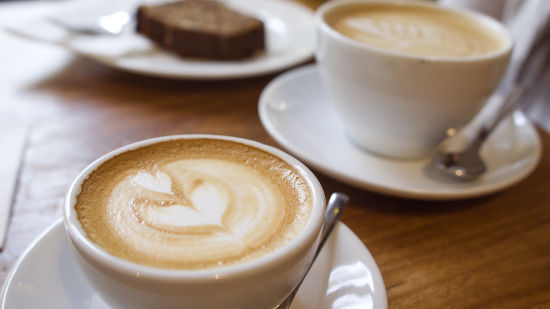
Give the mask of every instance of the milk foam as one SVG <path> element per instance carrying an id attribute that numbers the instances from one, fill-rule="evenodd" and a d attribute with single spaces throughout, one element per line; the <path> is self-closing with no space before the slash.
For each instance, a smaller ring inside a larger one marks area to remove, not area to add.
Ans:
<path id="1" fill-rule="evenodd" d="M 111 253 L 135 262 L 156 267 L 196 269 L 237 263 L 259 257 L 283 245 L 298 233 L 306 222 L 311 210 L 311 192 L 304 179 L 290 166 L 279 159 L 259 150 L 236 143 L 215 149 L 218 153 L 214 155 L 196 151 L 181 141 L 180 152 L 166 157 L 163 151 L 138 151 L 112 159 L 92 173 L 84 183 L 76 207 L 80 220 L 89 237 Z M 243 147 L 246 151 L 233 152 Z"/>
<path id="2" fill-rule="evenodd" d="M 373 5 L 371 7 L 357 8 L 353 11 L 349 10 L 333 16 L 328 22 L 336 30 L 349 37 L 374 46 L 386 49 L 418 55 L 431 56 L 456 57 L 471 56 L 486 54 L 500 49 L 504 47 L 503 39 L 496 33 L 475 20 L 458 14 L 439 10 L 412 6 L 408 7 Z"/>

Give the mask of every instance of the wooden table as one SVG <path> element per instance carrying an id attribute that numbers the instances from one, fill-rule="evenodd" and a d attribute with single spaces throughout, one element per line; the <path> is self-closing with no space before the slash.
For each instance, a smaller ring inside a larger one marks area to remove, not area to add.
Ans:
<path id="1" fill-rule="evenodd" d="M 65 192 L 79 171 L 97 157 L 117 147 L 146 138 L 173 134 L 208 133 L 244 137 L 277 146 L 261 125 L 257 112 L 258 98 L 263 88 L 275 75 L 240 80 L 203 82 L 165 80 L 118 72 L 72 54 L 59 48 L 23 41 L 0 31 L 0 114 L 30 124 L 30 132 L 19 177 L 5 249 L 0 255 L 0 282 L 2 282 L 17 258 L 36 236 L 60 216 Z M 550 154 L 545 153 L 536 171 L 521 183 L 500 193 L 473 200 L 450 202 L 427 202 L 393 198 L 360 190 L 316 172 L 326 192 L 341 191 L 351 195 L 351 202 L 342 219 L 361 239 L 376 259 L 384 279 L 390 308 L 550 308 Z M 544 149 L 550 149 L 550 135 L 540 131 Z M 0 11 L 6 13 L 14 4 L 1 4 Z"/>

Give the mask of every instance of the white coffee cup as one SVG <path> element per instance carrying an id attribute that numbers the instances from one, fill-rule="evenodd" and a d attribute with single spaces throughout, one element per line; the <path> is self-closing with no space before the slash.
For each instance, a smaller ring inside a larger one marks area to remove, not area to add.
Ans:
<path id="1" fill-rule="evenodd" d="M 447 129 L 463 125 L 479 111 L 498 85 L 506 69 L 513 45 L 512 39 L 505 28 L 494 19 L 477 13 L 459 9 L 444 8 L 427 2 L 395 1 L 344 0 L 328 2 L 321 6 L 316 13 L 317 44 L 316 57 L 324 87 L 343 122 L 348 136 L 355 144 L 373 153 L 396 158 L 418 158 L 430 154 L 444 137 Z M 327 15 L 345 7 L 366 6 L 377 4 L 416 7 L 425 7 L 462 14 L 497 33 L 503 41 L 503 46 L 496 51 L 482 55 L 463 57 L 439 57 L 416 55 L 373 46 L 353 39 L 333 29 L 326 21 Z"/>
<path id="2" fill-rule="evenodd" d="M 72 184 L 67 195 L 64 210 L 64 218 L 65 228 L 80 269 L 89 283 L 105 302 L 116 308 L 273 308 L 288 295 L 304 274 L 314 255 L 318 242 L 325 210 L 325 198 L 323 190 L 313 173 L 299 161 L 278 149 L 252 141 L 233 137 L 209 135 L 181 135 L 156 138 L 142 141 L 120 148 L 103 156 L 84 169 Z M 311 214 L 302 231 L 285 246 L 254 260 L 230 266 L 200 270 L 172 270 L 145 266 L 114 256 L 89 239 L 79 221 L 74 207 L 83 182 L 93 170 L 106 161 L 123 152 L 164 141 L 178 139 L 196 139 L 203 138 L 231 141 L 258 148 L 279 158 L 293 166 L 303 177 L 311 188 L 313 203 Z"/>

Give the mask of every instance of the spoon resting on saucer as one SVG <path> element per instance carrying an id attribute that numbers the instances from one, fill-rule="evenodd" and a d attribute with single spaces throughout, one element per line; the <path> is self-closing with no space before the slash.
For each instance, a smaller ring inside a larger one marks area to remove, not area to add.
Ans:
<path id="1" fill-rule="evenodd" d="M 302 278 L 294 289 L 284 301 L 273 309 L 286 309 L 290 308 L 290 306 L 296 294 L 316 259 L 330 235 L 340 216 L 344 208 L 348 202 L 349 198 L 346 194 L 340 193 L 333 193 L 330 198 L 328 202 L 323 224 L 323 228 L 321 234 L 320 241 L 316 251 L 313 259 L 305 273 Z"/>
<path id="2" fill-rule="evenodd" d="M 475 119 L 458 131 L 453 129 L 446 130 L 448 137 L 440 144 L 433 159 L 435 166 L 445 174 L 455 179 L 467 181 L 475 179 L 487 171 L 487 167 L 480 155 L 480 149 L 486 140 L 502 120 L 511 113 L 519 108 L 526 102 L 525 95 L 531 86 L 535 83 L 543 68 L 548 67 L 550 60 L 548 54 L 550 50 L 550 21 L 547 20 L 541 27 L 538 34 L 528 49 L 525 57 L 517 63 L 512 63 L 511 67 L 515 69 L 511 71 L 512 86 L 504 87 L 504 94 L 498 92 L 495 96 L 501 102 L 493 116 L 482 120 L 480 125 Z"/>
<path id="3" fill-rule="evenodd" d="M 505 118 L 521 104 L 520 98 L 524 92 L 524 88 L 519 87 L 515 87 L 505 95 L 504 102 L 500 105 L 496 115 L 487 122 L 478 127 L 465 127 L 458 131 L 452 130 L 447 130 L 448 136 L 440 145 L 434 157 L 434 162 L 437 168 L 453 178 L 466 181 L 475 179 L 487 171 L 487 167 L 480 155 L 480 150 L 484 143 L 501 121 Z"/>

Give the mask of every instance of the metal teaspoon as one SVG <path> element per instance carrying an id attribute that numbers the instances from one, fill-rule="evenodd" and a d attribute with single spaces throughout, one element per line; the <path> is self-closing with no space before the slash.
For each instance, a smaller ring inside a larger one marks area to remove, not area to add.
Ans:
<path id="1" fill-rule="evenodd" d="M 341 193 L 333 193 L 330 198 L 328 202 L 324 220 L 319 244 L 315 253 L 313 260 L 306 271 L 302 278 L 294 289 L 284 301 L 273 309 L 286 309 L 290 308 L 290 306 L 298 290 L 309 272 L 310 269 L 323 247 L 329 237 L 341 214 L 344 208 L 349 201 L 349 197 L 345 194 Z"/>

